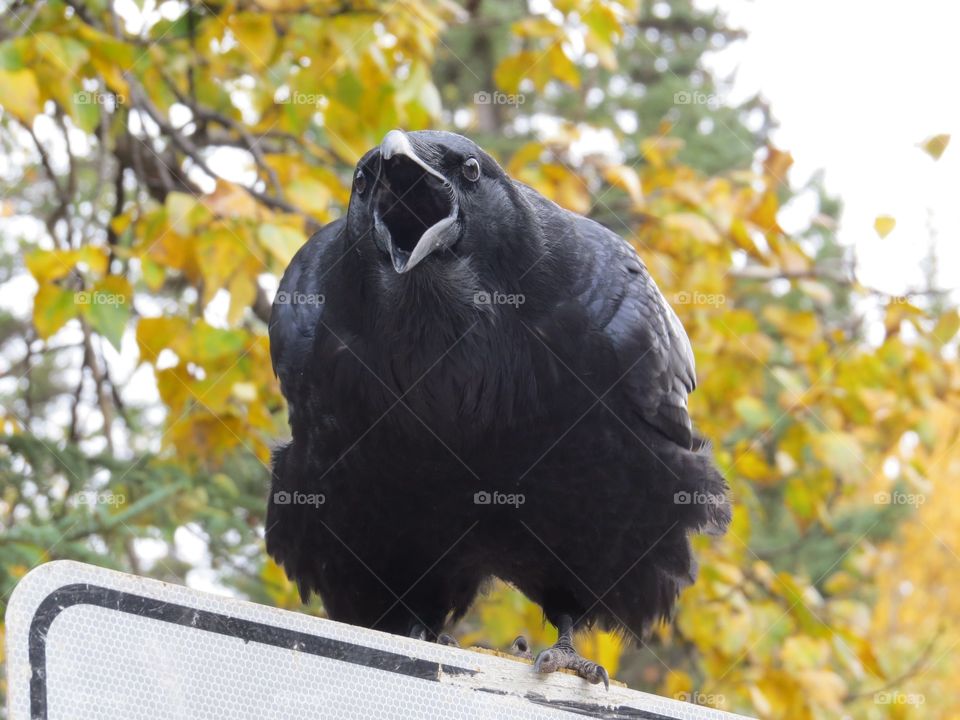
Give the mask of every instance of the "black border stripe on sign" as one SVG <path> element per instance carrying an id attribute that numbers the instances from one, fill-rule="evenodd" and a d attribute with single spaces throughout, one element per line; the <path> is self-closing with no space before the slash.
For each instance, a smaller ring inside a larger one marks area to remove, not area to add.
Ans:
<path id="1" fill-rule="evenodd" d="M 47 693 L 46 640 L 54 620 L 67 608 L 79 605 L 88 605 L 236 638 L 241 640 L 296 651 L 428 681 L 439 682 L 441 674 L 476 676 L 479 671 L 439 663 L 418 658 L 212 612 L 88 583 L 78 583 L 63 586 L 53 591 L 39 604 L 31 622 L 28 638 L 28 651 L 31 670 L 30 683 L 30 711 L 32 720 L 48 720 Z M 613 706 L 584 702 L 549 700 L 537 693 L 527 693 L 524 699 L 535 704 L 571 713 L 610 720 L 676 720 L 671 716 L 627 706 Z M 480 691 L 493 691 L 486 688 L 476 688 Z"/>
<path id="2" fill-rule="evenodd" d="M 287 649 L 425 680 L 438 681 L 441 673 L 451 675 L 475 675 L 478 671 L 438 663 L 400 654 L 212 612 L 86 583 L 63 586 L 50 593 L 39 605 L 31 622 L 28 639 L 28 650 L 31 669 L 30 686 L 31 720 L 48 720 L 47 695 L 46 638 L 53 622 L 66 608 L 78 605 L 89 605 L 237 638 L 246 643 L 251 642 Z"/>

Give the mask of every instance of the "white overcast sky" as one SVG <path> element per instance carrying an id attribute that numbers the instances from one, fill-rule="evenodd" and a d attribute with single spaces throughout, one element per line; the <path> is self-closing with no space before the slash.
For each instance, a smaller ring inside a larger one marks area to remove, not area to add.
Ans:
<path id="1" fill-rule="evenodd" d="M 827 188 L 845 202 L 839 238 L 857 249 L 859 277 L 866 284 L 895 293 L 915 289 L 922 279 L 919 266 L 934 227 L 939 258 L 939 285 L 951 289 L 960 288 L 960 81 L 957 76 L 960 71 L 960 3 L 953 0 L 916 0 L 909 2 L 883 0 L 697 0 L 700 7 L 720 7 L 732 25 L 748 31 L 748 39 L 708 58 L 708 65 L 721 76 L 734 76 L 726 101 L 734 103 L 759 92 L 770 101 L 780 127 L 773 136 L 777 146 L 790 151 L 796 161 L 789 178 L 796 188 L 819 168 L 825 169 Z M 916 146 L 929 136 L 950 132 L 953 141 L 938 163 Z M 896 230 L 881 240 L 872 227 L 875 217 L 884 213 L 897 218 Z"/>

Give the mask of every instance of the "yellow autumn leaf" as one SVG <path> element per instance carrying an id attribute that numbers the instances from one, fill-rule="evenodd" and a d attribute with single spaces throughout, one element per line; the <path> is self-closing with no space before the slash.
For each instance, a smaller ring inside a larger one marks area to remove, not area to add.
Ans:
<path id="1" fill-rule="evenodd" d="M 929 138 L 923 142 L 921 146 L 923 150 L 935 160 L 939 160 L 945 150 L 948 146 L 951 138 L 951 134 L 939 134 Z"/>
<path id="2" fill-rule="evenodd" d="M 223 288 L 244 259 L 249 254 L 235 232 L 225 227 L 218 227 L 198 235 L 195 242 L 196 259 L 204 278 L 203 299 L 205 304 L 211 300 L 218 290 Z"/>
<path id="3" fill-rule="evenodd" d="M 688 673 L 678 670 L 667 673 L 663 683 L 659 690 L 659 694 L 666 697 L 683 701 L 687 701 L 692 696 L 693 680 Z"/>
<path id="4" fill-rule="evenodd" d="M 249 271 L 249 264 L 233 275 L 227 288 L 230 295 L 230 304 L 227 317 L 228 324 L 234 325 L 241 320 L 244 311 L 254 303 L 257 293 L 256 271 Z"/>
<path id="5" fill-rule="evenodd" d="M 511 32 L 519 37 L 544 39 L 542 38 L 552 38 L 562 34 L 563 28 L 550 20 L 546 15 L 538 15 L 536 16 L 527 17 L 515 22 L 511 26 Z"/>
<path id="6" fill-rule="evenodd" d="M 252 60 L 255 65 L 264 66 L 268 64 L 272 56 L 277 40 L 272 17 L 267 13 L 241 12 L 231 16 L 228 26 L 236 38 L 240 49 Z"/>
<path id="7" fill-rule="evenodd" d="M 643 138 L 640 143 L 640 147 L 644 159 L 656 168 L 661 169 L 668 163 L 676 157 L 684 145 L 684 141 L 676 137 L 668 136 L 669 127 L 661 128 L 660 134 L 654 137 Z"/>
<path id="8" fill-rule="evenodd" d="M 165 199 L 165 206 L 167 213 L 167 217 L 171 230 L 181 236 L 188 236 L 193 232 L 198 224 L 205 219 L 205 215 L 209 214 L 196 197 L 187 193 L 177 192 L 169 192 Z"/>
<path id="9" fill-rule="evenodd" d="M 808 699 L 838 714 L 842 713 L 842 701 L 847 689 L 846 684 L 840 676 L 830 670 L 805 670 L 797 675 Z"/>
<path id="10" fill-rule="evenodd" d="M 73 250 L 35 250 L 26 256 L 25 263 L 28 269 L 37 281 L 42 283 L 57 280 L 63 278 L 79 265 L 83 264 L 87 270 L 95 274 L 102 274 L 106 271 L 108 259 L 108 251 L 101 246 L 87 246 Z"/>
<path id="11" fill-rule="evenodd" d="M 626 192 L 635 206 L 642 206 L 644 200 L 643 195 L 642 184 L 638 174 L 634 168 L 623 165 L 611 165 L 604 169 L 604 177 L 610 184 L 620 188 Z"/>
<path id="12" fill-rule="evenodd" d="M 548 52 L 545 61 L 548 65 L 551 79 L 555 79 L 565 83 L 574 88 L 580 87 L 580 72 L 577 66 L 567 55 L 564 51 L 561 43 L 555 43 Z"/>
<path id="13" fill-rule="evenodd" d="M 579 639 L 578 644 L 580 652 L 584 655 L 606 668 L 612 678 L 619 668 L 621 655 L 624 649 L 621 640 L 615 633 L 595 630 Z"/>
<path id="14" fill-rule="evenodd" d="M 517 93 L 521 82 L 540 59 L 537 53 L 530 51 L 522 51 L 504 59 L 499 63 L 494 72 L 494 79 L 497 86 L 506 93 Z"/>
<path id="15" fill-rule="evenodd" d="M 787 180 L 787 173 L 793 162 L 792 155 L 788 152 L 784 152 L 769 146 L 767 157 L 764 162 L 764 175 L 770 179 L 776 184 L 786 184 Z"/>
<path id="16" fill-rule="evenodd" d="M 715 226 L 705 217 L 690 212 L 671 213 L 663 218 L 664 227 L 668 230 L 688 235 L 698 241 L 712 245 L 719 245 L 722 239 Z"/>
<path id="17" fill-rule="evenodd" d="M 41 112 L 41 103 L 40 92 L 36 77 L 30 69 L 8 70 L 0 69 L 0 105 L 5 110 L 22 122 L 29 124 L 35 116 Z"/>
<path id="18" fill-rule="evenodd" d="M 187 319 L 180 317 L 159 317 L 155 318 L 141 318 L 137 326 L 136 337 L 142 360 L 149 362 L 156 362 L 161 351 L 171 345 L 175 339 L 189 333 L 189 325 Z"/>
<path id="19" fill-rule="evenodd" d="M 880 238 L 885 238 L 893 231 L 896 225 L 896 221 L 894 217 L 887 215 L 879 215 L 874 222 L 874 228 Z"/>
<path id="20" fill-rule="evenodd" d="M 324 113 L 324 124 L 328 131 L 330 143 L 338 155 L 344 158 L 351 164 L 356 162 L 370 147 L 374 142 L 379 142 L 380 138 L 369 133 L 363 122 L 362 117 L 352 107 L 330 98 Z"/>
<path id="21" fill-rule="evenodd" d="M 214 192 L 203 199 L 204 204 L 217 216 L 229 218 L 259 219 L 266 214 L 264 208 L 245 190 L 237 184 L 219 179 Z"/>

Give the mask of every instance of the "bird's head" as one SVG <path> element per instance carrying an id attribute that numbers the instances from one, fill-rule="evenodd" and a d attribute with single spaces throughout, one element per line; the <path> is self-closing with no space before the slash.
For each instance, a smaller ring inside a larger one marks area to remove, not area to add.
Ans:
<path id="1" fill-rule="evenodd" d="M 492 251 L 486 239 L 504 236 L 502 230 L 511 226 L 511 221 L 517 213 L 515 192 L 510 179 L 493 159 L 469 139 L 456 134 L 439 131 L 406 132 L 391 129 L 378 146 L 365 154 L 355 169 L 347 221 L 352 238 L 371 237 L 383 260 L 398 273 L 407 273 L 422 265 L 445 262 Z"/>

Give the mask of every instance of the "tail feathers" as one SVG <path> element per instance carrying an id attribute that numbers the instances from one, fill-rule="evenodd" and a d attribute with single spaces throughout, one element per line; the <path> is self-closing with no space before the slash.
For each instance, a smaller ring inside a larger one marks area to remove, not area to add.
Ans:
<path id="1" fill-rule="evenodd" d="M 276 447 L 273 453 L 271 489 L 268 501 L 265 525 L 265 537 L 267 553 L 284 571 L 287 576 L 296 583 L 301 600 L 305 603 L 309 602 L 312 592 L 317 589 L 317 584 L 310 570 L 309 564 L 304 562 L 305 543 L 304 530 L 307 524 L 302 516 L 302 507 L 290 504 L 285 497 L 289 495 L 290 488 L 294 487 L 288 460 L 290 444 Z"/>

